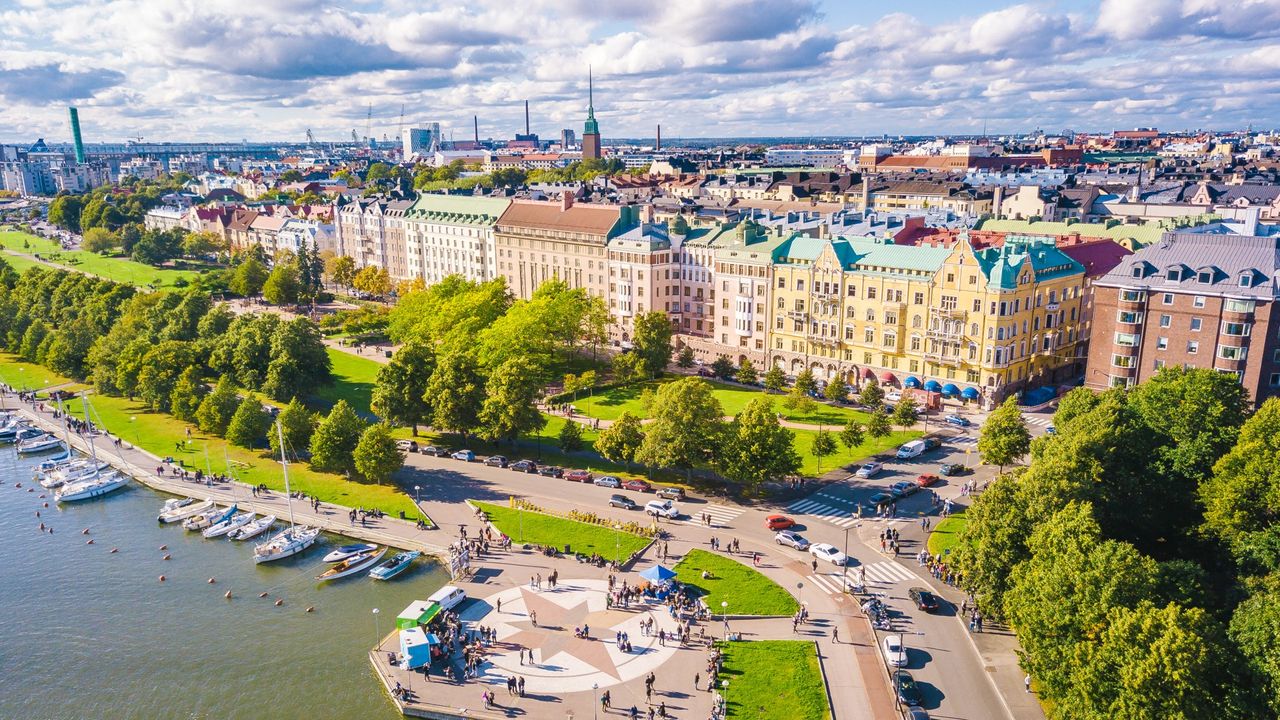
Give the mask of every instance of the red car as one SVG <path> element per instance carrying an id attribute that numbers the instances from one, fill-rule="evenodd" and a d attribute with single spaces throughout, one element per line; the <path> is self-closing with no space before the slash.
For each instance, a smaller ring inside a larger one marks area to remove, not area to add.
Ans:
<path id="1" fill-rule="evenodd" d="M 767 529 L 776 531 L 793 527 L 796 523 L 790 518 L 783 515 L 771 515 L 766 518 L 765 523 Z"/>
<path id="2" fill-rule="evenodd" d="M 593 476 L 590 472 L 585 470 L 576 469 L 565 472 L 564 479 L 571 481 L 578 482 L 589 483 L 593 481 Z"/>
<path id="3" fill-rule="evenodd" d="M 625 482 L 622 485 L 623 489 L 640 492 L 648 492 L 652 491 L 652 486 L 646 481 L 638 479 L 633 479 Z"/>
<path id="4" fill-rule="evenodd" d="M 932 474 L 921 474 L 916 479 L 916 483 L 921 487 L 929 487 L 940 480 L 939 476 Z"/>

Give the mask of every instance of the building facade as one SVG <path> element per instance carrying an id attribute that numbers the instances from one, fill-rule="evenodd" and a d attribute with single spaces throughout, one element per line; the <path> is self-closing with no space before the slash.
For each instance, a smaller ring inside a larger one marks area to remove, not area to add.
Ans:
<path id="1" fill-rule="evenodd" d="M 423 194 L 405 212 L 403 218 L 408 277 L 422 280 L 429 285 L 439 282 L 449 275 L 459 275 L 476 282 L 484 282 L 496 276 L 497 268 L 494 228 L 499 218 L 510 204 L 510 200 L 478 197 Z"/>
<path id="2" fill-rule="evenodd" d="M 608 300 L 608 241 L 620 231 L 638 220 L 637 208 L 575 203 L 572 194 L 566 192 L 558 202 L 514 200 L 500 217 L 495 225 L 495 248 L 498 274 L 504 277 L 513 295 L 519 299 L 529 299 L 541 283 L 553 278 L 560 278 L 574 288 L 584 288 L 593 296 Z"/>

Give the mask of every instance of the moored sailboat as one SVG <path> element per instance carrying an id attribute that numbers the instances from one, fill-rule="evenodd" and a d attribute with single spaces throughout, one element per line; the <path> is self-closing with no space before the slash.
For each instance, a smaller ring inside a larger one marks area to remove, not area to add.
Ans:
<path id="1" fill-rule="evenodd" d="M 277 418 L 276 426 L 280 449 L 287 504 L 289 513 L 289 527 L 271 538 L 265 543 L 255 546 L 253 558 L 256 564 L 278 560 L 300 553 L 310 547 L 318 538 L 320 531 L 318 527 L 297 526 L 294 521 L 292 505 L 292 495 L 289 482 L 288 464 L 285 452 L 285 444 L 280 423 Z"/>

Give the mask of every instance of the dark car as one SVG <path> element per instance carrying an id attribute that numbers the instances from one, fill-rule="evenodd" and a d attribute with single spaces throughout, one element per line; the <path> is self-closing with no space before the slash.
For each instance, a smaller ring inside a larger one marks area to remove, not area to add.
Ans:
<path id="1" fill-rule="evenodd" d="M 565 472 L 564 479 L 576 482 L 591 483 L 594 479 L 593 475 L 588 471 L 579 469 L 576 469 Z"/>
<path id="2" fill-rule="evenodd" d="M 937 598 L 933 593 L 926 589 L 921 587 L 913 587 L 909 589 L 909 597 L 918 609 L 928 612 L 933 612 L 939 608 L 939 603 Z"/>
<path id="3" fill-rule="evenodd" d="M 532 460 L 523 459 L 509 465 L 508 468 L 517 471 L 531 474 L 537 472 L 538 467 L 536 462 Z"/>
<path id="4" fill-rule="evenodd" d="M 631 479 L 623 483 L 622 487 L 627 490 L 639 492 L 648 492 L 652 491 L 652 486 L 647 481 L 638 479 Z"/>
<path id="5" fill-rule="evenodd" d="M 537 471 L 539 475 L 548 477 L 561 478 L 564 474 L 564 470 L 557 466 L 541 466 Z"/>
<path id="6" fill-rule="evenodd" d="M 441 446 L 429 445 L 421 447 L 421 453 L 437 457 L 443 457 L 448 455 L 449 451 L 445 448 Z"/>
<path id="7" fill-rule="evenodd" d="M 896 670 L 893 674 L 893 683 L 895 687 L 898 700 L 905 705 L 910 706 L 918 706 L 921 702 L 921 694 L 913 678 L 910 673 L 904 670 Z"/>
<path id="8" fill-rule="evenodd" d="M 685 499 L 685 492 L 683 488 L 666 486 L 668 487 L 660 487 L 657 492 L 657 496 L 664 499 L 681 500 Z"/>
<path id="9" fill-rule="evenodd" d="M 959 427 L 968 427 L 972 424 L 970 420 L 962 416 L 951 414 L 953 415 L 948 415 L 944 418 L 944 422 L 951 425 Z"/>
<path id="10" fill-rule="evenodd" d="M 630 510 L 636 509 L 638 506 L 632 499 L 627 496 L 619 494 L 615 494 L 610 496 L 609 503 L 610 506 Z"/>
<path id="11" fill-rule="evenodd" d="M 897 499 L 895 496 L 888 492 L 880 492 L 873 495 L 869 498 L 869 502 L 874 506 L 887 505 L 896 501 Z"/>
<path id="12" fill-rule="evenodd" d="M 942 445 L 941 440 L 935 437 L 925 437 L 923 439 L 925 452 L 936 449 Z"/>
<path id="13" fill-rule="evenodd" d="M 492 455 L 485 459 L 484 464 L 487 466 L 505 468 L 508 466 L 508 460 L 505 456 L 499 455 Z"/>
<path id="14" fill-rule="evenodd" d="M 964 474 L 967 472 L 967 468 L 963 464 L 955 463 L 948 463 L 941 466 L 939 471 L 940 475 L 947 477 L 956 476 Z"/>

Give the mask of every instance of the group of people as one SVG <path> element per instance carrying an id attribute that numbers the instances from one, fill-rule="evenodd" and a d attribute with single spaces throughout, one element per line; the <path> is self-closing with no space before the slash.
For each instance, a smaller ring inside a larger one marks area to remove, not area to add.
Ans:
<path id="1" fill-rule="evenodd" d="M 932 555 L 926 550 L 921 550 L 917 555 L 917 561 L 920 566 L 925 567 L 934 578 L 953 586 L 959 581 L 959 577 L 953 568 L 946 563 L 943 554 Z"/>
<path id="2" fill-rule="evenodd" d="M 533 590 L 539 590 L 543 589 L 543 578 L 540 572 L 530 577 L 529 587 Z M 546 588 L 551 589 L 555 588 L 558 581 L 558 571 L 553 571 L 546 579 Z"/>
<path id="3" fill-rule="evenodd" d="M 892 552 L 896 558 L 900 550 L 899 541 L 899 531 L 893 528 L 888 528 L 881 531 L 879 535 L 880 544 L 882 552 Z"/>
<path id="4" fill-rule="evenodd" d="M 738 540 L 734 538 L 724 545 L 727 553 L 731 554 L 738 553 L 740 545 Z M 713 550 L 717 551 L 721 549 L 722 544 L 718 538 L 712 536 L 710 539 L 709 544 Z"/>

